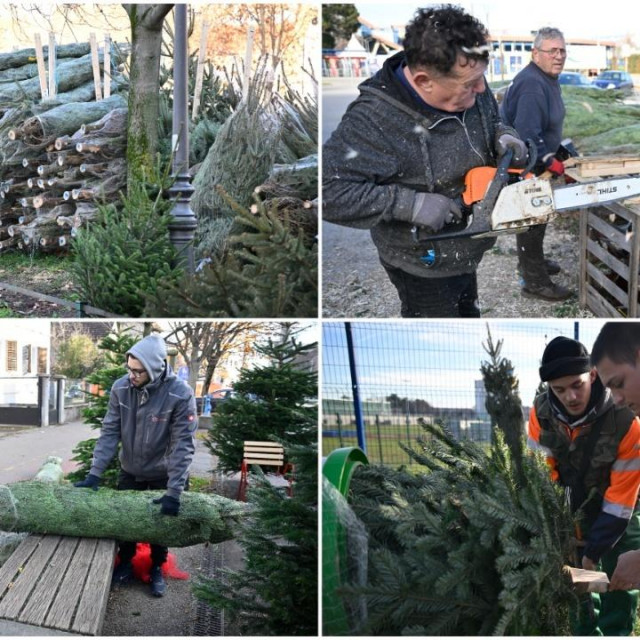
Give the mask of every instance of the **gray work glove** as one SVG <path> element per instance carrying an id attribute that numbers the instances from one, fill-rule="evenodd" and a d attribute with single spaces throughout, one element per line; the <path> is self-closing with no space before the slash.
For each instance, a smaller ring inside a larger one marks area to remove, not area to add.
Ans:
<path id="1" fill-rule="evenodd" d="M 412 212 L 412 217 L 410 222 L 417 226 L 422 227 L 429 233 L 438 233 L 445 225 L 462 219 L 462 212 L 460 206 L 453 200 L 445 196 L 438 194 L 418 192 L 415 197 Z"/>
<path id="2" fill-rule="evenodd" d="M 528 151 L 525 143 L 518 138 L 508 133 L 504 133 L 498 137 L 496 144 L 496 148 L 499 160 L 510 148 L 513 152 L 513 156 L 510 165 L 515 168 L 523 168 L 527 165 L 528 155 Z"/>

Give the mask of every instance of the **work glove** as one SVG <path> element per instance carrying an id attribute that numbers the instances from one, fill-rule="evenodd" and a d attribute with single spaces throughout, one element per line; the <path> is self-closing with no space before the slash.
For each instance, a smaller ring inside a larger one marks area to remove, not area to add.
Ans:
<path id="1" fill-rule="evenodd" d="M 546 167 L 550 172 L 556 176 L 564 175 L 565 168 L 564 163 L 556 158 L 552 156 L 546 163 Z"/>
<path id="2" fill-rule="evenodd" d="M 74 487 L 86 488 L 90 488 L 96 491 L 98 491 L 100 478 L 97 475 L 89 474 L 84 480 L 74 483 Z"/>
<path id="3" fill-rule="evenodd" d="M 165 495 L 159 498 L 153 500 L 153 504 L 161 504 L 161 508 L 160 513 L 164 515 L 175 516 L 179 515 L 180 502 L 178 499 L 165 494 Z"/>
<path id="4" fill-rule="evenodd" d="M 525 142 L 510 134 L 504 133 L 497 138 L 496 145 L 496 150 L 498 154 L 498 160 L 510 149 L 513 153 L 513 156 L 510 165 L 515 168 L 523 168 L 527 165 L 528 157 L 528 151 Z"/>
<path id="5" fill-rule="evenodd" d="M 462 219 L 462 212 L 460 206 L 453 200 L 445 196 L 438 194 L 420 192 L 416 194 L 409 222 L 417 226 L 425 228 L 430 233 L 438 233 L 445 225 Z"/>

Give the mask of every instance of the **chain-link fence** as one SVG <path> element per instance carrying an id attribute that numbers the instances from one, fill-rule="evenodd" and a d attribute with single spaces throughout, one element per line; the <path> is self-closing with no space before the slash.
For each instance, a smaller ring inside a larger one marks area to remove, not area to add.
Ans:
<path id="1" fill-rule="evenodd" d="M 456 437 L 489 443 L 491 439 L 491 421 L 485 410 L 485 391 L 481 371 L 481 363 L 491 361 L 486 349 L 490 333 L 493 343 L 502 342 L 500 355 L 511 361 L 519 382 L 519 391 L 525 419 L 539 385 L 538 367 L 546 344 L 558 335 L 579 339 L 590 350 L 604 320 L 549 320 L 446 321 L 400 322 L 325 322 L 323 326 L 322 440 L 324 456 L 337 447 L 360 445 L 364 447 L 370 460 L 386 464 L 409 463 L 408 457 L 399 447 L 397 442 L 410 443 L 422 432 L 420 421 L 441 421 Z"/>

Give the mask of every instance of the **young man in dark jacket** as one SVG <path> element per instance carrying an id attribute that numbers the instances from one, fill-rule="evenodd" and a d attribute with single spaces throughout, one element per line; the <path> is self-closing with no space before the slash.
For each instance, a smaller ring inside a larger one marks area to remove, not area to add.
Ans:
<path id="1" fill-rule="evenodd" d="M 352 227 L 369 228 L 380 259 L 400 297 L 403 317 L 479 317 L 476 269 L 485 251 L 495 244 L 495 238 L 429 241 L 429 235 L 452 230 L 462 216 L 460 197 L 464 189 L 464 177 L 471 168 L 486 165 L 496 166 L 498 158 L 509 149 L 513 152 L 514 166 L 525 166 L 528 152 L 514 130 L 501 125 L 497 105 L 484 79 L 491 49 L 485 27 L 458 7 L 448 5 L 419 9 L 407 28 L 403 51 L 388 59 L 377 74 L 360 85 L 360 96 L 349 106 L 341 122 L 323 148 L 323 217 L 328 221 Z"/>
<path id="2" fill-rule="evenodd" d="M 531 63 L 517 74 L 507 90 L 500 108 L 501 117 L 505 123 L 515 128 L 522 139 L 531 139 L 537 147 L 537 165 L 533 170 L 538 175 L 548 170 L 552 175 L 561 176 L 564 172 L 564 165 L 555 155 L 561 143 L 565 110 L 558 77 L 563 70 L 567 54 L 565 41 L 562 32 L 557 29 L 549 27 L 538 30 L 533 43 Z M 568 289 L 552 281 L 550 276 L 561 272 L 558 264 L 544 258 L 543 245 L 546 225 L 538 225 L 516 236 L 518 252 L 518 268 L 523 279 L 522 296 L 552 301 L 566 300 L 572 295 Z"/>
<path id="3" fill-rule="evenodd" d="M 621 322 L 609 322 L 604 325 L 594 343 L 591 356 L 591 362 L 596 367 L 602 383 L 610 389 L 615 403 L 630 408 L 636 415 L 640 415 L 640 322 L 619 321 Z M 640 588 L 640 548 L 621 554 L 610 582 L 610 590 Z"/>
<path id="4" fill-rule="evenodd" d="M 120 460 L 121 470 L 118 482 L 118 490 L 165 490 L 165 496 L 153 501 L 160 505 L 160 513 L 169 516 L 178 516 L 181 495 L 188 479 L 188 472 L 195 450 L 194 434 L 197 427 L 196 403 L 192 389 L 175 375 L 166 361 L 166 345 L 160 336 L 152 334 L 139 341 L 127 354 L 126 366 L 129 373 L 115 382 L 111 389 L 108 408 L 95 449 L 90 473 L 84 481 L 76 483 L 75 487 L 89 487 L 97 491 L 100 477 L 111 461 L 121 443 Z M 151 593 L 159 597 L 164 595 L 167 587 L 160 567 L 167 561 L 168 547 L 151 544 Z M 121 542 L 119 546 L 119 563 L 114 572 L 112 584 L 127 584 L 133 577 L 132 560 L 136 552 L 136 542 Z"/>
<path id="5" fill-rule="evenodd" d="M 610 391 L 604 387 L 590 363 L 589 354 L 581 343 L 565 337 L 557 337 L 548 344 L 544 352 L 540 369 L 540 379 L 547 384 L 547 390 L 536 397 L 529 419 L 528 432 L 530 447 L 544 453 L 553 479 L 569 489 L 571 510 L 582 509 L 581 532 L 584 538 L 581 563 L 583 569 L 595 570 L 600 562 L 603 569 L 611 578 L 620 554 L 640 546 L 640 516 L 636 510 L 640 483 L 640 422 L 629 409 L 615 407 Z M 574 630 L 574 635 L 630 635 L 633 631 L 638 603 L 638 590 L 620 590 L 592 596 L 585 600 Z"/>

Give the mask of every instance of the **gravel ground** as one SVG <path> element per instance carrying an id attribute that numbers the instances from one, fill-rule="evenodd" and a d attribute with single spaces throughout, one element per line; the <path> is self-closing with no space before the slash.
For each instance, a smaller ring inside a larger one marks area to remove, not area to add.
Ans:
<path id="1" fill-rule="evenodd" d="M 526 298 L 521 295 L 517 267 L 516 241 L 512 234 L 499 236 L 493 249 L 486 253 L 478 270 L 479 297 L 482 317 L 506 318 L 561 317 L 593 317 L 589 311 L 580 309 L 578 303 L 578 225 L 577 214 L 570 214 L 563 221 L 557 220 L 548 225 L 545 240 L 545 255 L 560 263 L 563 272 L 553 279 L 574 292 L 575 297 L 565 302 L 555 303 Z M 328 318 L 369 317 L 374 318 L 400 318 L 400 307 L 396 291 L 379 262 L 376 250 L 367 231 L 359 230 L 323 223 L 323 317 Z"/>

